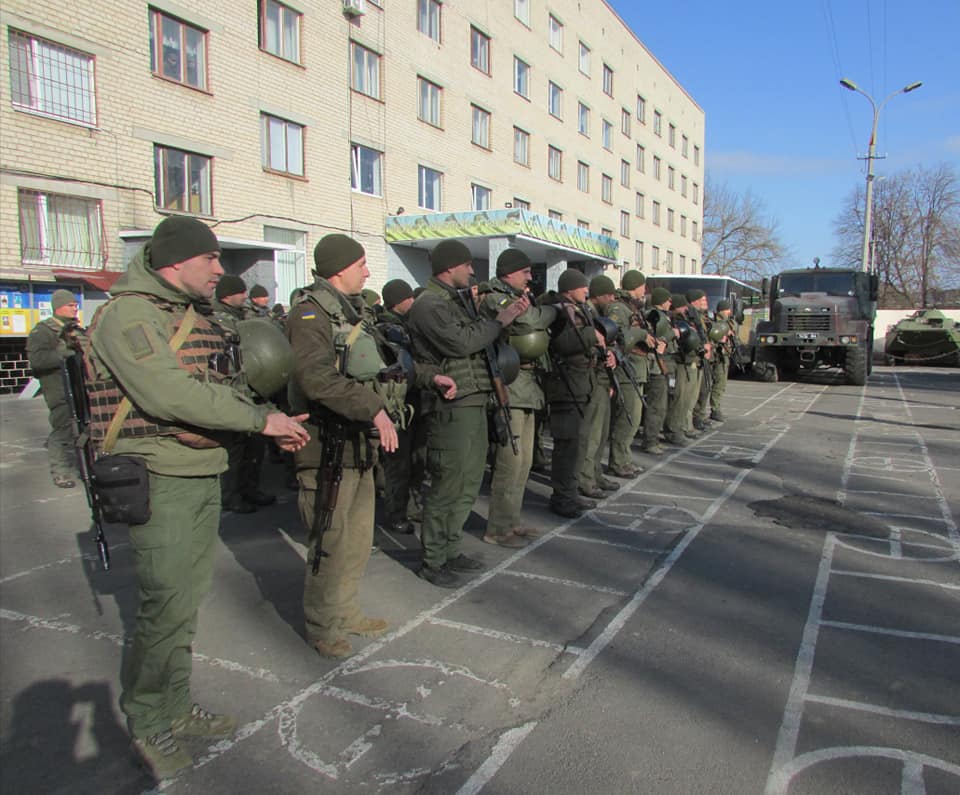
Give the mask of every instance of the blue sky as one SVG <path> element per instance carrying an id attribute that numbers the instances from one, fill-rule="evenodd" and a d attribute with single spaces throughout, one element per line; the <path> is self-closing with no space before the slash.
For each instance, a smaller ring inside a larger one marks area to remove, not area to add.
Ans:
<path id="1" fill-rule="evenodd" d="M 889 94 L 910 83 L 923 81 L 921 89 L 892 98 L 879 115 L 877 154 L 887 157 L 874 163 L 877 177 L 918 166 L 929 168 L 947 162 L 960 171 L 960 0 L 689 0 L 671 6 L 630 0 L 608 0 L 628 25 L 704 109 L 706 116 L 705 162 L 709 179 L 720 180 L 739 193 L 749 190 L 765 204 L 767 215 L 778 220 L 781 238 L 791 254 L 790 265 L 808 266 L 815 255 L 828 265 L 835 242 L 832 225 L 851 191 L 865 180 L 864 162 L 856 159 L 866 153 L 873 116 L 867 99 L 838 85 L 841 77 L 850 78 L 879 103 Z"/>

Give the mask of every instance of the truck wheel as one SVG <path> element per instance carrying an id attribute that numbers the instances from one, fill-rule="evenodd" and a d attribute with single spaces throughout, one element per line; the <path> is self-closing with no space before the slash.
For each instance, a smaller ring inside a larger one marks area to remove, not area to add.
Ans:
<path id="1" fill-rule="evenodd" d="M 848 384 L 860 386 L 866 383 L 868 371 L 867 352 L 864 347 L 857 347 L 847 349 L 844 369 Z"/>

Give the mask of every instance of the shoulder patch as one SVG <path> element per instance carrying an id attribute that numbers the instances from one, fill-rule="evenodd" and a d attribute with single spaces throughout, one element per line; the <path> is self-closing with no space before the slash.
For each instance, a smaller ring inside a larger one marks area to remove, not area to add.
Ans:
<path id="1" fill-rule="evenodd" d="M 124 329 L 122 333 L 125 341 L 132 354 L 136 360 L 141 360 L 154 354 L 154 350 L 142 324 L 138 324 Z"/>
<path id="2" fill-rule="evenodd" d="M 312 320 L 316 318 L 316 312 L 313 310 L 309 310 L 300 314 L 300 319 L 305 320 Z"/>

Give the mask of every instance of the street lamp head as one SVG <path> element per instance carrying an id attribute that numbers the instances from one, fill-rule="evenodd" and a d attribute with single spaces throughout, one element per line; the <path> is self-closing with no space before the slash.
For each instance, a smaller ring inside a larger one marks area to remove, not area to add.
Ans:
<path id="1" fill-rule="evenodd" d="M 902 89 L 903 93 L 907 93 L 912 91 L 922 86 L 922 82 L 918 81 L 908 85 Z"/>
<path id="2" fill-rule="evenodd" d="M 844 78 L 839 81 L 841 85 L 849 90 L 853 91 L 857 91 L 859 90 L 856 84 L 852 81 L 846 78 Z"/>

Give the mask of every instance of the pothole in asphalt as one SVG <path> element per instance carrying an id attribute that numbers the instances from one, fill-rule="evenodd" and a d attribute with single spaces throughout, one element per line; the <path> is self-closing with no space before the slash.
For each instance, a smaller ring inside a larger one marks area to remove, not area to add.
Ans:
<path id="1" fill-rule="evenodd" d="M 794 529 L 810 529 L 873 536 L 880 538 L 889 538 L 890 528 L 881 520 L 844 507 L 837 502 L 809 495 L 787 495 L 778 499 L 758 501 L 749 504 L 749 508 L 758 516 L 771 518 L 775 524 Z"/>

